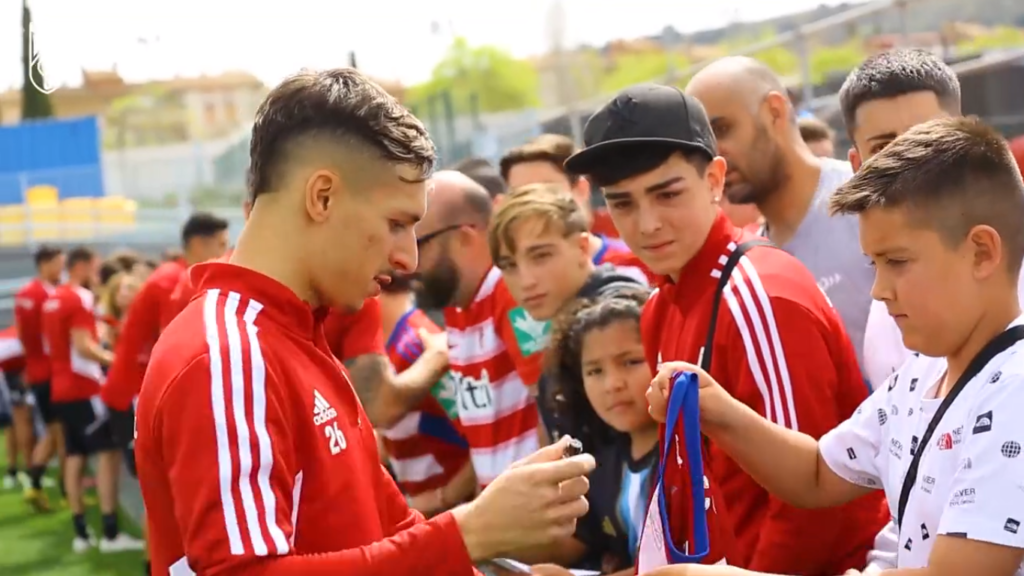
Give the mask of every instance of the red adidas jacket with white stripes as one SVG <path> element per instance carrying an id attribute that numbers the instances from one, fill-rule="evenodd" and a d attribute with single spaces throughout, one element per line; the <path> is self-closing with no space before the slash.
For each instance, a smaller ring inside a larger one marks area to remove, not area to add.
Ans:
<path id="1" fill-rule="evenodd" d="M 771 247 L 753 247 L 740 259 L 721 298 L 709 373 L 735 397 L 775 423 L 819 438 L 851 415 L 868 393 L 852 346 L 839 317 L 807 269 L 787 252 Z M 824 510 L 801 510 L 787 505 L 767 493 L 730 458 L 712 445 L 706 464 L 718 486 L 737 539 L 729 555 L 729 563 L 760 572 L 794 574 L 840 574 L 850 568 L 862 568 L 875 535 L 885 522 L 879 495 L 868 496 L 843 507 Z M 757 237 L 733 226 L 720 211 L 701 249 L 682 270 L 676 283 L 664 279 L 644 310 L 641 327 L 646 354 L 653 370 L 661 361 L 685 361 L 697 364 L 702 356 L 715 293 L 723 265 L 736 245 Z M 677 476 L 670 462 L 665 476 Z"/>
<path id="2" fill-rule="evenodd" d="M 138 402 L 136 449 L 138 473 L 147 512 L 153 574 L 178 576 L 190 574 L 409 576 L 437 573 L 465 576 L 476 574 L 453 516 L 447 512 L 428 521 L 411 509 L 380 463 L 373 431 L 344 370 L 331 353 L 322 331 L 323 311 L 314 311 L 285 286 L 250 269 L 215 262 L 193 266 L 191 273 L 198 295 L 166 328 L 153 351 Z"/>
<path id="3" fill-rule="evenodd" d="M 128 410 L 139 391 L 150 355 L 162 329 L 173 317 L 170 311 L 172 294 L 181 276 L 187 270 L 183 261 L 170 261 L 162 264 L 150 275 L 130 304 L 119 335 L 114 352 L 114 360 L 109 370 L 106 383 L 101 390 L 102 401 L 108 406 L 118 410 Z"/>

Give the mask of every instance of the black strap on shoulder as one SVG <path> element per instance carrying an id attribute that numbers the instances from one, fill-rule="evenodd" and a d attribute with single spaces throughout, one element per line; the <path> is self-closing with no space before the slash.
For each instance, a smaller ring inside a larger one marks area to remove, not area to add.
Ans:
<path id="1" fill-rule="evenodd" d="M 932 437 L 944 415 L 969 382 L 976 377 L 993 358 L 1024 338 L 1024 326 L 1019 325 L 1010 328 L 992 339 L 972 360 L 965 371 L 958 379 L 943 400 L 929 423 L 917 446 L 912 458 L 902 485 L 898 506 L 897 524 L 901 528 L 911 491 L 917 479 L 919 466 L 924 453 L 929 445 Z"/>
<path id="2" fill-rule="evenodd" d="M 772 243 L 765 239 L 756 239 L 739 244 L 729 256 L 721 272 L 713 300 L 712 309 L 704 346 L 700 360 L 700 367 L 706 372 L 710 373 L 714 339 L 722 295 L 728 284 L 732 272 L 744 254 L 752 248 L 759 246 L 774 247 Z"/>

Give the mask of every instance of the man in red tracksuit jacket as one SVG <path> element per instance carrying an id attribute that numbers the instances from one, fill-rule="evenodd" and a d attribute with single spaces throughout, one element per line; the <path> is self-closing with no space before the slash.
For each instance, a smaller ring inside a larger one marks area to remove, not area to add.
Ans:
<path id="1" fill-rule="evenodd" d="M 380 462 L 373 430 L 342 365 L 333 357 L 322 330 L 328 308 L 355 309 L 393 273 L 410 274 L 416 267 L 415 223 L 426 211 L 426 179 L 435 161 L 434 149 L 421 123 L 387 93 L 352 68 L 292 75 L 271 91 L 255 115 L 250 159 L 253 208 L 230 261 L 196 264 L 190 271 L 198 296 L 165 328 L 153 351 L 138 402 L 136 440 L 138 473 L 147 513 L 152 571 L 158 575 L 411 576 L 476 574 L 472 564 L 527 547 L 545 545 L 573 532 L 575 520 L 586 512 L 586 476 L 596 465 L 589 454 L 563 458 L 567 443 L 553 445 L 516 464 L 470 503 L 426 521 L 409 506 Z"/>
<path id="2" fill-rule="evenodd" d="M 809 272 L 795 258 L 773 247 L 754 246 L 738 259 L 723 290 L 715 319 L 712 313 L 720 279 L 731 254 L 755 236 L 734 227 L 717 206 L 726 180 L 726 162 L 717 155 L 710 123 L 700 103 L 671 86 L 641 85 L 623 91 L 588 122 L 584 135 L 588 149 L 570 159 L 566 166 L 601 186 L 612 217 L 626 244 L 656 273 L 664 275 L 660 287 L 645 307 L 640 330 L 652 371 L 662 362 L 710 363 L 708 370 L 731 394 L 773 422 L 818 437 L 848 418 L 868 394 L 850 341 L 839 318 Z M 798 510 L 772 497 L 713 444 L 704 463 L 718 485 L 736 536 L 736 545 L 729 557 L 730 563 L 762 572 L 809 575 L 832 575 L 863 566 L 875 535 L 887 519 L 881 515 L 880 496 L 867 497 L 840 508 L 824 510 Z M 665 489 L 686 484 L 685 466 L 667 462 Z M 705 347 L 711 321 L 717 322 L 710 350 Z M 662 435 L 663 441 L 679 442 L 677 429 Z M 666 499 L 670 518 L 677 513 L 673 498 Z"/>
<path id="3" fill-rule="evenodd" d="M 141 385 L 151 350 L 164 326 L 174 317 L 176 310 L 172 311 L 171 296 L 185 270 L 193 264 L 220 257 L 227 248 L 228 236 L 228 221 L 208 213 L 195 213 L 187 220 L 182 229 L 182 243 L 184 260 L 176 260 L 163 263 L 151 274 L 132 301 L 122 327 L 115 351 L 115 359 L 108 374 L 106 383 L 101 390 L 101 398 L 110 409 L 123 412 L 129 411 Z"/>

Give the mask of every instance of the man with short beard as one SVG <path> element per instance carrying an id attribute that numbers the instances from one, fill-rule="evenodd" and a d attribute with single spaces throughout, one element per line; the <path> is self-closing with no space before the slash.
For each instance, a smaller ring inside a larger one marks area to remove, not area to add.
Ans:
<path id="1" fill-rule="evenodd" d="M 536 450 L 538 445 L 538 414 L 532 389 L 541 376 L 540 352 L 546 345 L 546 324 L 534 320 L 522 312 L 504 284 L 501 273 L 493 264 L 486 234 L 494 205 L 486 190 L 466 175 L 453 171 L 441 171 L 434 176 L 428 211 L 416 227 L 419 256 L 417 306 L 426 309 L 443 309 L 449 344 L 449 372 L 454 380 L 459 416 L 480 487 L 485 487 L 514 462 Z"/>
<path id="2" fill-rule="evenodd" d="M 798 259 L 808 268 L 839 313 L 856 350 L 858 361 L 863 369 L 863 341 L 871 300 L 870 293 L 873 273 L 859 247 L 857 219 L 848 217 L 831 217 L 827 210 L 828 199 L 837 188 L 853 175 L 849 163 L 815 156 L 800 135 L 795 111 L 780 81 L 770 69 L 750 58 L 730 57 L 718 60 L 695 75 L 686 88 L 687 94 L 696 97 L 705 107 L 717 140 L 719 154 L 727 160 L 725 195 L 733 204 L 756 204 L 766 222 L 761 233 Z"/>

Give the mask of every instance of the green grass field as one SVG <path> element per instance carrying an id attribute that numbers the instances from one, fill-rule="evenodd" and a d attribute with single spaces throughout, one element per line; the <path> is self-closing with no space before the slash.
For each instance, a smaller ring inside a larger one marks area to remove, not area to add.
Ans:
<path id="1" fill-rule="evenodd" d="M 96 549 L 84 554 L 74 554 L 71 549 L 72 533 L 70 514 L 66 507 L 46 515 L 34 513 L 22 499 L 22 491 L 0 491 L 0 576 L 140 576 L 143 572 L 143 555 L 139 552 L 127 552 L 112 554 L 100 554 Z M 100 535 L 100 516 L 97 508 L 88 509 L 88 520 L 94 534 Z M 120 520 L 122 529 L 136 537 L 140 530 L 122 513 Z M 0 432 L 0 469 L 6 469 L 7 459 L 3 434 Z M 59 501 L 59 491 L 54 487 L 49 494 L 51 502 L 56 505 Z"/>

